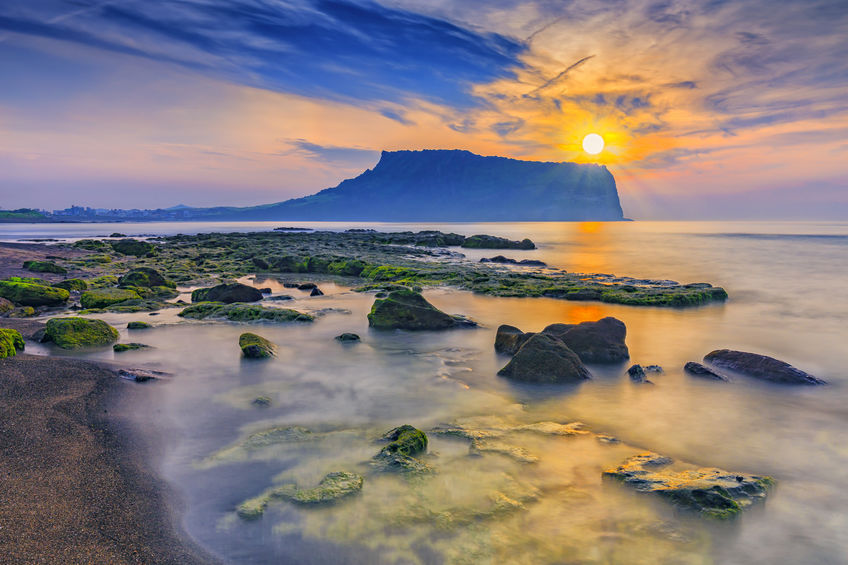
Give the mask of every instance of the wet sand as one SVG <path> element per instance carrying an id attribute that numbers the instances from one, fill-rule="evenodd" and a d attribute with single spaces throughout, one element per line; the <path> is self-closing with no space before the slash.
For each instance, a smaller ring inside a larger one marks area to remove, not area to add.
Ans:
<path id="1" fill-rule="evenodd" d="M 68 358 L 21 355 L 0 360 L 0 549 L 0 563 L 204 564 L 217 562 L 180 533 L 173 495 L 152 469 L 155 452 L 153 439 L 122 420 L 119 411 L 111 410 L 132 386 L 145 386 L 121 380 L 109 365 Z M 37 329 L 32 322 L 19 325 L 25 335 Z M 1 320 L 3 327 L 15 327 L 17 320 Z"/>

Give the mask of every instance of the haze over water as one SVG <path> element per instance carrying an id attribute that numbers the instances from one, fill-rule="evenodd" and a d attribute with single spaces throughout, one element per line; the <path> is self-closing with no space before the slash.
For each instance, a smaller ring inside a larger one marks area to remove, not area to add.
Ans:
<path id="1" fill-rule="evenodd" d="M 369 331 L 366 316 L 374 297 L 337 284 L 320 283 L 325 296 L 312 298 L 261 274 L 253 283 L 296 298 L 285 306 L 312 312 L 329 309 L 312 324 L 252 325 L 183 321 L 171 310 L 149 319 L 143 314 L 106 314 L 99 316 L 120 328 L 136 318 L 163 325 L 145 334 L 122 332 L 121 341 L 144 341 L 156 349 L 120 354 L 122 364 L 156 366 L 174 377 L 143 387 L 135 386 L 123 406 L 129 418 L 151 429 L 162 442 L 161 471 L 184 500 L 186 529 L 201 544 L 233 563 L 537 563 L 836 564 L 848 561 L 845 428 L 848 423 L 848 354 L 844 347 L 848 305 L 841 290 L 848 277 L 848 223 L 761 222 L 661 222 L 407 225 L 273 222 L 252 224 L 16 225 L 4 230 L 4 238 L 93 236 L 112 232 L 157 234 L 266 230 L 283 224 L 332 229 L 369 226 L 382 231 L 433 229 L 533 239 L 536 251 L 462 251 L 470 261 L 493 255 L 539 259 L 567 271 L 709 283 L 725 287 L 731 298 L 725 303 L 690 309 L 652 308 L 547 299 L 487 297 L 449 289 L 424 290 L 427 298 L 445 312 L 466 314 L 481 323 L 480 329 L 414 333 Z M 577 386 L 521 386 L 495 376 L 508 359 L 493 352 L 494 333 L 500 323 L 535 332 L 552 323 L 594 320 L 611 315 L 625 322 L 632 363 L 663 365 L 665 374 L 650 376 L 654 386 L 632 384 L 623 366 L 589 366 L 595 379 Z M 718 525 L 676 512 L 668 505 L 601 481 L 602 470 L 641 450 L 655 451 L 684 463 L 773 476 L 779 481 L 764 506 L 746 511 L 738 522 Z M 511 455 L 492 453 L 469 457 L 467 441 L 428 433 L 434 476 L 410 480 L 394 475 L 371 474 L 367 461 L 380 449 L 379 434 L 406 422 L 428 432 L 434 425 L 459 421 L 485 426 L 514 426 L 543 422 L 583 422 L 588 431 L 615 436 L 622 443 L 609 445 L 590 435 L 565 437 L 526 432 L 510 435 Z M 830 386 L 801 388 L 775 386 L 744 378 L 725 383 L 699 380 L 683 373 L 682 365 L 721 347 L 773 355 L 830 382 Z M 290 480 L 308 488 L 336 469 L 366 474 L 362 494 L 330 508 L 298 508 L 283 502 L 272 504 L 260 521 L 246 522 L 235 517 L 234 507 L 274 484 Z M 317 439 L 249 451 L 231 449 L 251 433 L 275 426 L 305 426 Z M 256 331 L 280 346 L 279 357 L 263 364 L 242 361 L 236 339 L 242 331 Z M 362 343 L 344 347 L 332 338 L 348 330 L 362 335 Z M 491 512 L 504 497 L 518 504 L 508 512 Z M 250 402 L 259 395 L 272 398 L 271 408 L 257 408 Z M 311 275 L 287 275 L 285 280 L 309 280 Z M 112 351 L 83 355 L 112 358 Z"/>

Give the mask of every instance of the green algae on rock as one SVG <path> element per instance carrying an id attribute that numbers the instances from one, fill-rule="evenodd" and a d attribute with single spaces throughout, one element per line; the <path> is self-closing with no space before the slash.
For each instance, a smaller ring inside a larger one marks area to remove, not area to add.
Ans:
<path id="1" fill-rule="evenodd" d="M 268 489 L 258 496 L 248 500 L 239 505 L 236 510 L 239 517 L 246 520 L 254 520 L 260 518 L 271 501 L 276 500 L 288 501 L 300 505 L 325 505 L 334 503 L 361 491 L 364 480 L 360 474 L 344 471 L 337 471 L 325 475 L 316 487 L 308 489 L 302 489 L 293 484 L 288 484 Z"/>
<path id="2" fill-rule="evenodd" d="M 136 267 L 121 277 L 117 283 L 122 287 L 163 287 L 176 288 L 176 284 L 162 275 L 159 271 L 150 267 Z"/>
<path id="3" fill-rule="evenodd" d="M 48 320 L 43 341 L 51 341 L 63 349 L 72 349 L 110 345 L 118 340 L 119 335 L 117 330 L 102 320 L 77 317 L 68 317 L 66 318 L 55 318 Z"/>
<path id="4" fill-rule="evenodd" d="M 510 378 L 519 381 L 539 383 L 552 383 L 575 382 L 591 379 L 591 375 L 582 362 L 580 358 L 559 339 L 546 333 L 539 333 L 531 336 L 520 348 L 506 366 L 499 371 L 498 375 Z"/>
<path id="5" fill-rule="evenodd" d="M 474 235 L 464 239 L 460 246 L 465 248 L 482 249 L 514 249 L 529 250 L 536 249 L 535 245 L 531 240 L 526 238 L 521 241 L 513 241 L 500 237 L 488 235 Z"/>
<path id="6" fill-rule="evenodd" d="M 0 296 L 9 300 L 18 305 L 25 306 L 58 306 L 64 304 L 70 296 L 69 292 L 64 289 L 32 283 L 7 280 L 8 281 L 0 281 Z"/>
<path id="7" fill-rule="evenodd" d="M 253 287 L 239 283 L 228 283 L 224 284 L 220 284 L 210 288 L 200 288 L 193 291 L 191 295 L 191 299 L 193 303 L 204 302 L 221 302 L 227 304 L 241 302 L 254 302 L 262 300 L 262 293 L 257 289 Z"/>
<path id="8" fill-rule="evenodd" d="M 137 330 L 148 329 L 152 328 L 153 326 L 147 322 L 139 321 L 132 321 L 127 323 L 127 329 Z"/>
<path id="9" fill-rule="evenodd" d="M 276 353 L 276 346 L 268 340 L 254 333 L 242 333 L 239 338 L 239 347 L 241 348 L 243 356 L 247 358 L 253 358 L 258 359 L 274 357 Z"/>
<path id="10" fill-rule="evenodd" d="M 23 351 L 25 348 L 25 342 L 20 332 L 13 329 L 6 329 L 0 328 L 0 358 L 15 356 L 18 351 Z"/>
<path id="11" fill-rule="evenodd" d="M 721 520 L 736 518 L 746 506 L 765 499 L 769 490 L 776 482 L 770 477 L 728 472 L 715 468 L 702 468 L 677 471 L 668 470 L 667 467 L 673 463 L 673 459 L 649 452 L 630 457 L 617 467 L 603 471 L 603 477 L 617 480 L 639 492 L 657 494 L 681 508 L 697 512 L 704 517 Z"/>
<path id="12" fill-rule="evenodd" d="M 81 292 L 87 290 L 88 284 L 84 280 L 77 278 L 72 278 L 64 280 L 53 285 L 55 287 L 64 289 L 68 291 L 79 291 Z"/>
<path id="13" fill-rule="evenodd" d="M 130 238 L 109 242 L 113 250 L 124 255 L 130 255 L 138 257 L 142 257 L 153 251 L 155 248 L 151 243 Z"/>
<path id="14" fill-rule="evenodd" d="M 382 448 L 378 454 L 374 456 L 373 460 L 376 466 L 383 470 L 395 470 L 418 473 L 430 471 L 429 467 L 418 459 L 417 456 L 426 452 L 429 440 L 424 432 L 408 424 L 404 424 L 387 432 L 382 436 L 383 440 L 391 442 Z"/>
<path id="15" fill-rule="evenodd" d="M 290 322 L 294 321 L 307 322 L 314 321 L 314 317 L 296 310 L 266 307 L 260 305 L 239 303 L 227 304 L 212 302 L 200 302 L 187 307 L 180 312 L 179 316 L 192 319 L 220 318 L 238 322 L 266 321 L 273 322 Z"/>
<path id="16" fill-rule="evenodd" d="M 151 346 L 145 344 L 132 342 L 130 343 L 122 343 L 113 345 L 113 351 L 117 353 L 148 348 Z"/>
<path id="17" fill-rule="evenodd" d="M 13 303 L 9 300 L 0 296 L 0 314 L 4 314 L 12 311 L 15 307 Z"/>
<path id="18" fill-rule="evenodd" d="M 431 330 L 439 330 L 462 326 L 473 326 L 477 324 L 463 318 L 449 315 L 436 308 L 425 299 L 417 292 L 407 289 L 391 291 L 386 298 L 377 298 L 374 303 L 368 316 L 369 326 L 380 329 Z"/>
<path id="19" fill-rule="evenodd" d="M 80 298 L 80 305 L 86 309 L 96 309 L 108 307 L 131 300 L 137 300 L 142 298 L 139 294 L 132 290 L 115 288 L 104 288 L 100 289 L 94 289 L 83 292 Z"/>
<path id="20" fill-rule="evenodd" d="M 44 261 L 32 260 L 23 262 L 23 268 L 30 271 L 35 272 L 45 273 L 66 274 L 68 270 L 52 261 Z"/>

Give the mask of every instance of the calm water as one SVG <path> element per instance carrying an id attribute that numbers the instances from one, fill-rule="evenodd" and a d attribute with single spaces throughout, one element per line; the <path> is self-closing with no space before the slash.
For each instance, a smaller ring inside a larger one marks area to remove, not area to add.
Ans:
<path id="1" fill-rule="evenodd" d="M 181 321 L 172 310 L 157 316 L 103 315 L 120 328 L 131 319 L 147 318 L 159 327 L 121 338 L 148 343 L 156 349 L 119 355 L 126 364 L 157 367 L 174 375 L 150 386 L 126 385 L 137 393 L 127 416 L 157 431 L 165 442 L 161 471 L 185 500 L 184 525 L 207 548 L 234 563 L 410 563 L 835 564 L 848 562 L 848 373 L 846 281 L 848 277 L 848 223 L 646 223 L 430 224 L 426 225 L 320 224 L 327 229 L 368 226 L 383 230 L 428 229 L 533 238 L 539 250 L 505 253 L 516 258 L 536 258 L 569 270 L 721 284 L 732 296 L 726 304 L 683 310 L 631 307 L 540 299 L 504 299 L 436 288 L 424 293 L 438 308 L 478 319 L 481 329 L 417 333 L 369 331 L 365 316 L 374 299 L 333 284 L 320 284 L 327 296 L 312 298 L 294 289 L 294 308 L 324 312 L 314 324 L 249 326 L 281 347 L 278 358 L 260 363 L 242 361 L 236 342 L 245 325 Z M 496 326 L 505 322 L 529 331 L 557 322 L 592 320 L 613 315 L 626 323 L 632 362 L 663 365 L 666 373 L 652 378 L 655 386 L 631 384 L 623 366 L 591 366 L 595 379 L 578 386 L 548 387 L 517 386 L 495 375 L 507 361 L 492 350 Z M 736 523 L 721 526 L 676 513 L 669 506 L 600 481 L 600 471 L 645 448 L 688 464 L 773 475 L 780 484 L 764 506 L 750 510 Z M 504 437 L 504 450 L 524 449 L 518 458 L 495 452 L 471 458 L 466 441 L 431 435 L 429 463 L 438 473 L 414 480 L 371 473 L 366 461 L 381 448 L 375 440 L 386 429 L 408 422 L 424 430 L 449 421 L 500 428 L 545 421 L 583 422 L 588 430 L 617 436 L 622 444 L 607 445 L 588 435 L 567 438 L 520 431 Z M 774 355 L 831 382 L 827 387 L 788 388 L 739 379 L 730 384 L 696 380 L 683 374 L 682 365 L 722 346 Z M 234 507 L 272 485 L 292 480 L 313 487 L 328 471 L 354 470 L 367 476 L 362 494 L 332 507 L 299 508 L 283 502 L 271 504 L 262 520 L 246 523 L 235 516 Z M 84 237 L 120 231 L 129 234 L 249 230 L 307 223 L 278 222 L 247 224 L 152 224 L 3 226 L 3 238 Z M 246 450 L 238 444 L 255 431 L 292 424 L 312 429 L 314 440 Z M 363 343 L 345 347 L 332 339 L 345 330 L 361 334 Z M 256 408 L 250 402 L 259 395 L 272 398 L 271 408 Z M 261 278 L 255 284 L 284 292 L 278 280 Z M 496 512 L 505 499 L 512 512 Z M 470 260 L 494 253 L 468 252 Z M 112 358 L 111 351 L 84 354 Z"/>

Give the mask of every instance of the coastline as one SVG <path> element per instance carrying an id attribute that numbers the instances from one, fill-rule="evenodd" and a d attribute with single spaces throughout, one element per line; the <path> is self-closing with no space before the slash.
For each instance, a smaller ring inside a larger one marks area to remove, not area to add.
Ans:
<path id="1" fill-rule="evenodd" d="M 0 563 L 80 563 L 201 565 L 220 563 L 185 535 L 179 527 L 179 500 L 154 470 L 156 438 L 121 417 L 120 402 L 127 399 L 126 386 L 137 386 L 121 380 L 108 364 L 69 358 L 23 354 L 0 360 L 0 490 L 0 545 L 4 548 Z M 7 319 L 3 323 L 29 333 L 37 326 L 32 322 Z"/>

